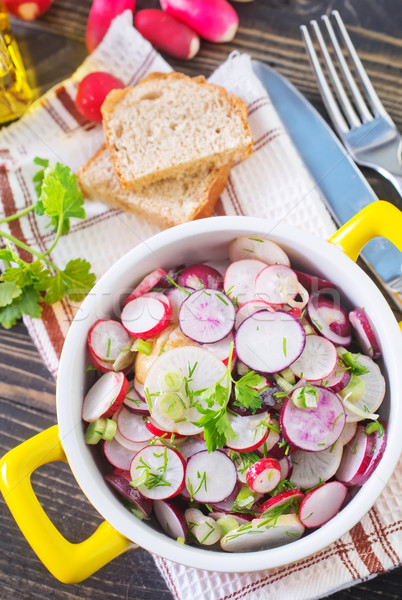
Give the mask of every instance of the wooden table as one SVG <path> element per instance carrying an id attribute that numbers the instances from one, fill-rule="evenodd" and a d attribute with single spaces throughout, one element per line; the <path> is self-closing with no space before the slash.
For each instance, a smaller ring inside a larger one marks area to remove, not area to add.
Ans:
<path id="1" fill-rule="evenodd" d="M 289 78 L 326 117 L 324 109 L 300 39 L 299 26 L 333 8 L 339 9 L 378 93 L 397 125 L 402 130 L 401 78 L 402 72 L 402 3 L 397 0 L 269 0 L 256 0 L 251 3 L 234 3 L 240 17 L 240 28 L 232 43 L 219 45 L 203 42 L 200 53 L 190 62 L 170 60 L 174 68 L 185 73 L 209 75 L 227 56 L 230 51 L 237 49 L 267 63 Z M 141 549 L 125 554 L 79 585 L 65 586 L 53 578 L 38 560 L 23 537 L 2 500 L 1 504 L 0 567 L 0 598 L 4 600 L 22 600 L 38 598 L 65 599 L 76 598 L 112 600 L 118 598 L 149 600 L 168 600 L 172 598 L 150 555 Z M 0 330 L 0 381 L 1 423 L 0 455 L 32 436 L 55 423 L 55 385 L 22 323 L 10 331 Z M 71 73 L 87 55 L 83 41 L 90 0 L 55 0 L 51 10 L 41 19 L 31 23 L 13 22 L 30 80 L 38 96 Z M 66 465 L 59 463 L 43 467 L 33 475 L 33 484 L 39 498 L 53 522 L 70 541 L 80 541 L 93 531 L 100 521 L 100 517 L 86 500 Z M 347 600 L 401 599 L 401 568 L 330 597 L 334 600 Z M 364 172 L 381 198 L 399 201 L 390 185 L 371 173 Z M 137 0 L 137 8 L 158 7 L 158 1 Z"/>

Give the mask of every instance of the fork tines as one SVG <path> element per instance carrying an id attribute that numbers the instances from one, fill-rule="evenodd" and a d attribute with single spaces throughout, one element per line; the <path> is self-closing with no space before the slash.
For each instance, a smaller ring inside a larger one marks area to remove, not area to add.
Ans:
<path id="1" fill-rule="evenodd" d="M 335 93 L 332 92 L 320 63 L 318 56 L 308 29 L 305 25 L 300 27 L 303 40 L 317 78 L 321 94 L 331 118 L 339 131 L 343 133 L 370 121 L 380 116 L 387 118 L 387 114 L 373 87 L 352 43 L 338 11 L 331 11 L 332 21 L 325 14 L 321 18 L 324 24 L 329 40 L 328 45 L 316 20 L 312 20 L 310 24 L 317 40 L 324 63 Z M 365 100 L 343 54 L 342 45 L 346 50 L 348 55 L 365 93 Z M 337 61 L 337 69 L 328 50 L 332 45 Z M 350 93 L 351 101 L 338 74 L 339 69 Z"/>

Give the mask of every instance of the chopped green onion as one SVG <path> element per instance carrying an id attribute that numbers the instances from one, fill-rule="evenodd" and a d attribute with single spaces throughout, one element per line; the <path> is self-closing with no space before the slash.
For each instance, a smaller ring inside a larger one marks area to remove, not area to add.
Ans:
<path id="1" fill-rule="evenodd" d="M 370 434 L 378 431 L 379 433 L 378 437 L 381 438 L 384 434 L 384 428 L 380 422 L 376 420 L 374 420 L 374 421 L 366 425 L 366 431 L 367 435 L 371 435 Z"/>
<path id="2" fill-rule="evenodd" d="M 357 376 L 363 375 L 369 372 L 368 368 L 361 364 L 358 360 L 359 354 L 353 354 L 350 352 L 341 353 L 341 357 L 345 364 L 351 369 L 351 373 Z"/>
<path id="3" fill-rule="evenodd" d="M 102 436 L 102 439 L 108 441 L 112 440 L 114 438 L 117 428 L 117 422 L 111 419 L 106 418 L 105 427 L 104 432 Z"/>
<path id="4" fill-rule="evenodd" d="M 183 401 L 177 393 L 165 392 L 158 399 L 158 407 L 164 415 L 172 419 L 180 419 L 184 413 L 185 405 Z"/>
<path id="5" fill-rule="evenodd" d="M 131 351 L 135 351 L 139 352 L 148 356 L 150 355 L 152 349 L 152 345 L 151 342 L 145 341 L 140 339 L 136 339 L 132 345 L 131 347 Z"/>
<path id="6" fill-rule="evenodd" d="M 287 368 L 283 370 L 280 372 L 280 376 L 291 385 L 295 385 L 296 381 L 296 378 L 291 368 L 287 366 Z"/>
<path id="7" fill-rule="evenodd" d="M 216 520 L 216 522 L 223 535 L 225 535 L 231 531 L 238 528 L 240 526 L 239 525 L 236 519 L 232 517 L 222 517 Z"/>
<path id="8" fill-rule="evenodd" d="M 177 371 L 163 371 L 159 377 L 159 382 L 162 390 L 166 391 L 175 392 L 180 390 L 184 384 L 184 377 Z"/>
<path id="9" fill-rule="evenodd" d="M 105 431 L 106 424 L 105 419 L 100 418 L 90 422 L 86 430 L 85 435 L 85 442 L 90 445 L 95 445 L 101 440 L 103 435 Z"/>
<path id="10" fill-rule="evenodd" d="M 317 406 L 318 400 L 317 388 L 309 384 L 305 385 L 305 386 L 295 389 L 291 397 L 292 403 L 298 408 L 304 409 L 308 409 L 313 408 Z"/>
<path id="11" fill-rule="evenodd" d="M 365 384 L 364 380 L 360 377 L 352 373 L 349 383 L 346 387 L 339 391 L 339 395 L 340 395 L 342 399 L 345 399 L 352 403 L 358 402 L 362 397 L 365 391 Z"/>
<path id="12" fill-rule="evenodd" d="M 274 373 L 274 378 L 277 384 L 284 392 L 288 393 L 292 391 L 293 387 L 289 382 L 280 375 L 276 373 L 275 375 Z"/>

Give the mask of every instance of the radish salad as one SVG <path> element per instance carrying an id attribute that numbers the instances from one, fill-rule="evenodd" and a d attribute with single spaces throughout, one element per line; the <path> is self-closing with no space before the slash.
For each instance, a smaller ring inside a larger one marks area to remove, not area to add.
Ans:
<path id="1" fill-rule="evenodd" d="M 142 519 L 150 519 L 176 541 L 232 552 L 255 551 L 289 543 L 334 518 L 351 496 L 352 488 L 363 485 L 372 474 L 385 450 L 387 437 L 386 426 L 377 413 L 385 394 L 385 380 L 376 361 L 382 354 L 373 326 L 362 306 L 348 312 L 340 303 L 340 293 L 331 282 L 293 269 L 285 252 L 273 241 L 249 235 L 236 238 L 229 246 L 227 263 L 206 263 L 152 271 L 138 284 L 125 301 L 119 320 L 100 319 L 89 330 L 87 347 L 91 370 L 96 370 L 96 380 L 85 395 L 82 410 L 87 444 L 99 444 L 107 466 L 105 478 L 133 514 Z"/>

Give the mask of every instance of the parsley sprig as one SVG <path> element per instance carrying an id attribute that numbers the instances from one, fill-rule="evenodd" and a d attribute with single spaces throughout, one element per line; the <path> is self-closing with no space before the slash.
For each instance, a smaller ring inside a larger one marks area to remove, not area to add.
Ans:
<path id="1" fill-rule="evenodd" d="M 33 161 L 42 168 L 34 175 L 35 188 L 38 196 L 38 201 L 22 210 L 0 220 L 0 226 L 23 217 L 34 210 L 38 216 L 45 215 L 51 218 L 49 224 L 56 233 L 54 241 L 46 251 L 42 252 L 33 248 L 6 231 L 0 230 L 0 237 L 5 241 L 6 249 L 0 250 L 0 258 L 4 264 L 4 271 L 0 278 L 0 324 L 6 328 L 11 328 L 23 314 L 39 319 L 43 309 L 43 303 L 50 305 L 67 296 L 74 301 L 82 300 L 95 283 L 95 275 L 90 272 L 91 266 L 85 259 L 78 258 L 70 260 L 62 270 L 49 259 L 49 255 L 57 244 L 61 236 L 70 230 L 70 217 L 85 219 L 84 202 L 82 194 L 77 185 L 76 177 L 67 166 L 57 163 L 51 168 L 48 160 L 37 158 Z M 13 249 L 13 245 L 29 253 L 34 259 L 30 262 L 21 259 Z"/>

